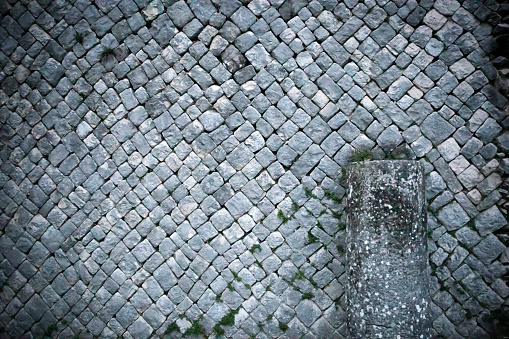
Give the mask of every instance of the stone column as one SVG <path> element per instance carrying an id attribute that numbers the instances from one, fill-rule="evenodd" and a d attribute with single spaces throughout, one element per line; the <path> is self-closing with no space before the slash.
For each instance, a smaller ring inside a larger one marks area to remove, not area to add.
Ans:
<path id="1" fill-rule="evenodd" d="M 347 172 L 346 222 L 347 226 L 347 271 L 349 284 L 347 290 L 347 324 L 350 338 L 429 338 L 430 320 L 428 310 L 430 296 L 428 267 L 425 180 L 422 165 L 415 161 L 369 161 L 353 163 Z"/>

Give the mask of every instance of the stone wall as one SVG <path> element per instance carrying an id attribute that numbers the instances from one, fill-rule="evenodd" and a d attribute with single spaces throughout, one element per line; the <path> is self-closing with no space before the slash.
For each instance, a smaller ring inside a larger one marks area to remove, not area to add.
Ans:
<path id="1" fill-rule="evenodd" d="M 502 307 L 509 300 L 506 204 L 509 139 L 506 98 L 498 92 L 500 76 L 494 64 L 496 41 L 492 34 L 500 4 L 493 0 L 393 0 L 311 0 L 211 0 L 8 0 L 0 2 L 0 283 L 0 337 L 108 337 L 145 338 L 204 332 L 208 336 L 236 337 L 339 338 L 345 337 L 343 174 L 350 161 L 363 157 L 419 159 L 426 169 L 432 302 L 433 333 L 448 338 L 483 338 L 501 329 Z"/>

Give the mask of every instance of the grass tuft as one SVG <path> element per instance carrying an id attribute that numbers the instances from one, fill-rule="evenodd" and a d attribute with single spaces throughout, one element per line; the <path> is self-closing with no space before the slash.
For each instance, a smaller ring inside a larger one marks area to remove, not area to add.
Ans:
<path id="1" fill-rule="evenodd" d="M 214 330 L 215 332 L 218 336 L 224 334 L 225 332 L 223 328 L 221 328 L 221 324 L 223 326 L 233 326 L 235 323 L 235 315 L 239 313 L 239 312 L 238 308 L 237 310 L 233 310 L 231 311 L 222 318 L 219 323 L 218 323 L 214 326 Z"/>
<path id="2" fill-rule="evenodd" d="M 170 324 L 166 327 L 165 334 L 169 334 L 176 331 L 180 331 L 180 329 L 176 322 L 174 322 Z"/>
<path id="3" fill-rule="evenodd" d="M 316 225 L 319 229 L 323 230 L 323 226 L 321 225 L 320 221 L 317 221 L 317 225 Z M 321 213 L 320 215 L 322 215 Z"/>
<path id="4" fill-rule="evenodd" d="M 336 247 L 339 253 L 341 254 L 345 252 L 344 248 L 343 248 L 339 243 Z"/>
<path id="5" fill-rule="evenodd" d="M 341 202 L 341 200 L 334 192 L 330 191 L 326 191 L 325 193 L 325 197 L 331 200 L 336 203 L 340 204 Z"/>
<path id="6" fill-rule="evenodd" d="M 54 331 L 55 332 L 57 329 L 57 325 L 55 324 L 53 324 L 49 326 L 46 331 L 44 335 L 46 337 L 51 337 Z"/>
<path id="7" fill-rule="evenodd" d="M 251 253 L 253 253 L 257 250 L 261 252 L 261 248 L 260 244 L 253 244 L 250 250 Z"/>
<path id="8" fill-rule="evenodd" d="M 232 275 L 233 275 L 235 280 L 240 281 L 242 280 L 238 275 L 237 273 L 232 271 Z"/>
<path id="9" fill-rule="evenodd" d="M 317 196 L 316 195 L 312 193 L 312 190 L 306 187 L 304 187 L 305 194 L 307 198 L 312 198 L 317 199 Z"/>
<path id="10" fill-rule="evenodd" d="M 467 226 L 473 230 L 474 231 L 478 231 L 477 227 L 476 226 L 475 220 L 473 219 L 472 219 L 468 221 L 466 225 Z"/>
<path id="11" fill-rule="evenodd" d="M 84 36 L 80 33 L 79 32 L 75 32 L 75 36 L 74 34 L 75 39 L 77 42 L 78 43 L 82 44 L 84 40 Z"/>
<path id="12" fill-rule="evenodd" d="M 319 239 L 319 238 L 315 236 L 315 235 L 310 232 L 312 231 L 308 231 L 308 244 L 310 244 L 318 241 Z"/>
<path id="13" fill-rule="evenodd" d="M 346 178 L 347 175 L 345 167 L 341 167 L 341 175 L 338 179 L 338 181 L 341 185 L 343 183 Z"/>
<path id="14" fill-rule="evenodd" d="M 293 280 L 301 280 L 305 278 L 304 272 L 303 272 L 300 270 L 298 270 L 295 274 L 293 278 Z"/>
<path id="15" fill-rule="evenodd" d="M 309 300 L 313 298 L 314 296 L 311 292 L 307 292 L 302 295 L 302 299 L 304 300 L 308 299 Z"/>
<path id="16" fill-rule="evenodd" d="M 335 211 L 331 211 L 331 214 L 333 218 L 340 219 L 341 217 L 341 213 Z"/>
<path id="17" fill-rule="evenodd" d="M 220 325 L 229 326 L 233 326 L 235 322 L 235 315 L 239 313 L 239 312 L 238 308 L 237 310 L 233 310 L 224 316 L 223 317 L 219 323 Z"/>
<path id="18" fill-rule="evenodd" d="M 110 48 L 104 48 L 101 54 L 101 60 L 108 57 L 109 56 L 113 56 L 114 54 L 114 49 Z"/>
<path id="19" fill-rule="evenodd" d="M 351 157 L 351 162 L 359 162 L 373 159 L 373 155 L 371 151 L 369 150 L 363 150 L 361 151 L 354 151 Z"/>
<path id="20" fill-rule="evenodd" d="M 281 209 L 280 211 L 279 209 L 277 216 L 281 221 L 282 219 L 282 223 L 284 224 L 288 222 L 290 219 L 291 221 L 291 217 L 286 217 Z"/>
<path id="21" fill-rule="evenodd" d="M 192 326 L 185 331 L 185 335 L 196 335 L 205 334 L 205 331 L 202 325 L 200 324 L 198 319 L 192 322 Z"/>
<path id="22" fill-rule="evenodd" d="M 220 336 L 224 334 L 225 332 L 223 328 L 221 327 L 219 323 L 214 326 L 214 332 L 218 335 L 216 336 Z"/>

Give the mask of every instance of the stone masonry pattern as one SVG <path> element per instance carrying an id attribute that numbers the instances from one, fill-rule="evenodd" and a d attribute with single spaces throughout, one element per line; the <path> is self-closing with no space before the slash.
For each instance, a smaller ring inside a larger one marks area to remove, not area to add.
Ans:
<path id="1" fill-rule="evenodd" d="M 0 338 L 94 338 L 179 338 L 201 333 L 206 337 L 249 338 L 345 338 L 345 235 L 342 179 L 351 160 L 370 155 L 375 159 L 418 159 L 426 168 L 433 335 L 448 338 L 488 338 L 499 330 L 504 306 L 509 304 L 507 210 L 509 123 L 506 98 L 499 91 L 501 79 L 493 60 L 497 45 L 492 28 L 507 29 L 499 20 L 508 7 L 493 0 L 349 0 L 343 1 L 323 0 L 2 0 L 0 10 Z"/>

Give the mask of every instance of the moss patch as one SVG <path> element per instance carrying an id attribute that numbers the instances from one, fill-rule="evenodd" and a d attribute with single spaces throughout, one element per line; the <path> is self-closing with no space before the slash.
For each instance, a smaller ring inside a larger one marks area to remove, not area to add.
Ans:
<path id="1" fill-rule="evenodd" d="M 354 151 L 351 157 L 351 162 L 359 162 L 373 159 L 373 155 L 371 151 L 369 150 L 363 150 L 361 151 Z"/>
<path id="2" fill-rule="evenodd" d="M 169 334 L 173 332 L 180 331 L 180 329 L 176 322 L 174 322 L 170 324 L 166 327 L 165 334 Z"/>
<path id="3" fill-rule="evenodd" d="M 312 231 L 308 231 L 308 243 L 306 244 L 310 244 L 318 241 L 319 239 L 319 238 L 315 236 L 315 235 L 310 232 Z"/>
<path id="4" fill-rule="evenodd" d="M 279 323 L 279 328 L 284 332 L 286 332 L 288 329 L 289 328 L 287 324 L 283 323 L 280 320 Z"/>
<path id="5" fill-rule="evenodd" d="M 304 300 L 308 299 L 309 300 L 313 298 L 314 296 L 311 292 L 307 292 L 302 295 L 302 299 Z"/>
<path id="6" fill-rule="evenodd" d="M 217 335 L 223 335 L 225 332 L 223 328 L 220 326 L 233 326 L 235 323 L 235 315 L 238 314 L 239 310 L 233 310 L 224 316 L 223 316 L 219 323 L 218 323 L 214 326 L 214 330 Z"/>
<path id="7" fill-rule="evenodd" d="M 199 320 L 195 320 L 192 322 L 192 326 L 185 331 L 185 335 L 198 335 L 206 333 L 203 327 L 199 322 Z"/>
<path id="8" fill-rule="evenodd" d="M 281 209 L 280 211 L 279 209 L 277 216 L 282 222 L 284 224 L 288 222 L 290 219 L 291 221 L 291 217 L 286 217 Z"/>
<path id="9" fill-rule="evenodd" d="M 261 247 L 260 244 L 253 244 L 250 250 L 251 253 L 254 253 L 256 250 L 261 251 Z"/>

